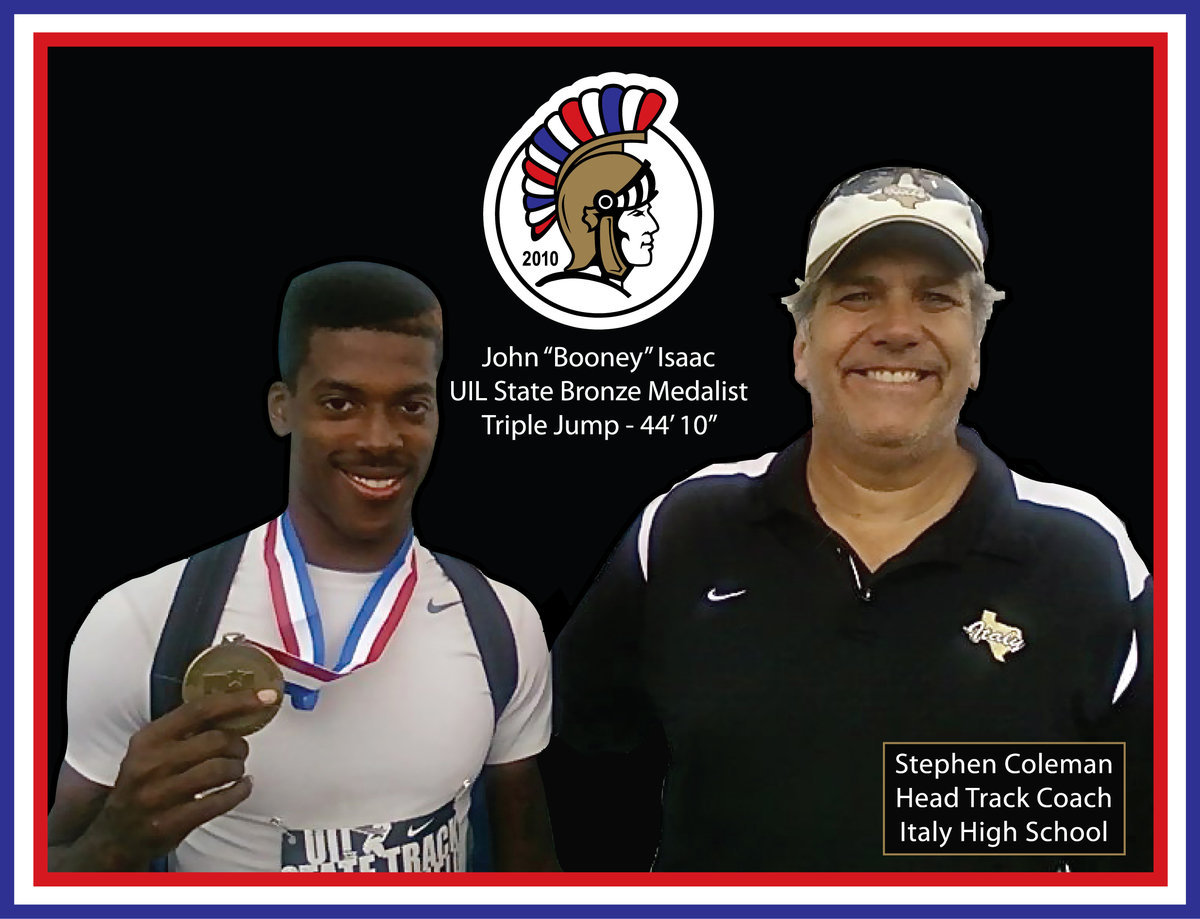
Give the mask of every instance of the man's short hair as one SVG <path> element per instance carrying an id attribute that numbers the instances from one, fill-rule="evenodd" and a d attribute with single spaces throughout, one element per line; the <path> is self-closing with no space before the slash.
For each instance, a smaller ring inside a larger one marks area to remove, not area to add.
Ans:
<path id="1" fill-rule="evenodd" d="M 988 284 L 982 272 L 974 267 L 958 246 L 942 233 L 931 228 L 909 223 L 891 223 L 873 229 L 851 243 L 814 283 L 797 280 L 799 290 L 781 299 L 794 316 L 797 328 L 806 331 L 820 290 L 825 283 L 838 277 L 839 270 L 852 263 L 883 253 L 903 251 L 934 255 L 953 267 L 960 268 L 962 275 L 967 275 L 977 342 L 981 341 L 995 303 L 1004 298 L 1005 294 Z"/>
<path id="2" fill-rule="evenodd" d="M 415 275 L 389 264 L 370 261 L 338 261 L 295 275 L 284 294 L 279 331 L 278 354 L 281 377 L 289 387 L 294 389 L 298 372 L 306 358 L 312 334 L 319 329 L 362 329 L 393 332 L 423 337 L 432 341 L 436 349 L 436 361 L 440 363 L 442 351 L 442 319 L 439 301 L 430 287 Z"/>

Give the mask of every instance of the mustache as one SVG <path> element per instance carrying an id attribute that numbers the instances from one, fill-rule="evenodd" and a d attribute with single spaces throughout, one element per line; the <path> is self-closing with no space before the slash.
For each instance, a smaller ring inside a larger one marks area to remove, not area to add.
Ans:
<path id="1" fill-rule="evenodd" d="M 336 467 L 357 470 L 377 470 L 395 473 L 407 472 L 414 468 L 412 460 L 403 453 L 395 450 L 375 451 L 356 450 L 339 452 L 331 455 L 331 461 Z"/>

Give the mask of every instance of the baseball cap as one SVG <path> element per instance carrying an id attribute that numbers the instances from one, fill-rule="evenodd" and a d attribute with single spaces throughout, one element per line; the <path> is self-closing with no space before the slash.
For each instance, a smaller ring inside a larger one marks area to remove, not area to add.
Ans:
<path id="1" fill-rule="evenodd" d="M 849 244 L 867 232 L 882 225 L 906 222 L 927 226 L 941 232 L 959 246 L 977 270 L 982 270 L 987 248 L 987 239 L 978 205 L 951 179 L 930 170 L 907 166 L 894 166 L 866 170 L 842 182 L 826 197 L 811 224 L 805 266 L 804 285 L 816 281 Z"/>

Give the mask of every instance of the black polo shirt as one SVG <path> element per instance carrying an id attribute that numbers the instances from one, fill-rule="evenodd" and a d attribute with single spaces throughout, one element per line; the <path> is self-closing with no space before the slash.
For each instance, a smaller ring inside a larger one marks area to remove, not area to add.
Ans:
<path id="1" fill-rule="evenodd" d="M 881 817 L 882 741 L 1019 741 L 1128 740 L 1149 748 L 1150 581 L 1118 520 L 1086 493 L 1017 477 L 966 428 L 958 439 L 978 460 L 975 474 L 952 511 L 873 573 L 818 515 L 806 486 L 807 437 L 760 461 L 709 467 L 650 504 L 614 553 L 554 645 L 556 724 L 565 740 L 582 750 L 628 750 L 661 725 L 669 748 L 661 845 L 655 870 L 1050 870 L 1062 860 L 1045 857 L 883 857 Z M 999 661 L 963 630 L 987 611 L 1023 632 L 1025 645 Z M 1130 779 L 1149 793 L 1149 776 L 1131 765 Z M 1131 827 L 1131 843 L 1143 844 L 1150 831 Z M 1139 667 L 1128 683 L 1134 633 Z M 1105 867 L 1134 868 L 1132 857 Z"/>

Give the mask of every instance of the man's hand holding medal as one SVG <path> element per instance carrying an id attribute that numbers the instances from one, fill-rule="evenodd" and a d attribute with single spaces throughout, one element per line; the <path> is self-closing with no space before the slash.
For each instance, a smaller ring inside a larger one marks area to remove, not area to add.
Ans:
<path id="1" fill-rule="evenodd" d="M 237 806 L 251 794 L 252 778 L 244 772 L 250 746 L 244 736 L 263 728 L 279 710 L 284 682 L 278 668 L 267 654 L 241 640 L 241 635 L 226 635 L 221 643 L 202 652 L 191 664 L 184 679 L 183 704 L 139 730 L 131 738 L 114 785 L 108 795 L 91 796 L 92 783 L 79 776 L 79 795 L 92 797 L 88 826 L 69 848 L 51 849 L 51 867 L 61 870 L 146 870 L 154 859 L 172 851 L 193 829 Z"/>

